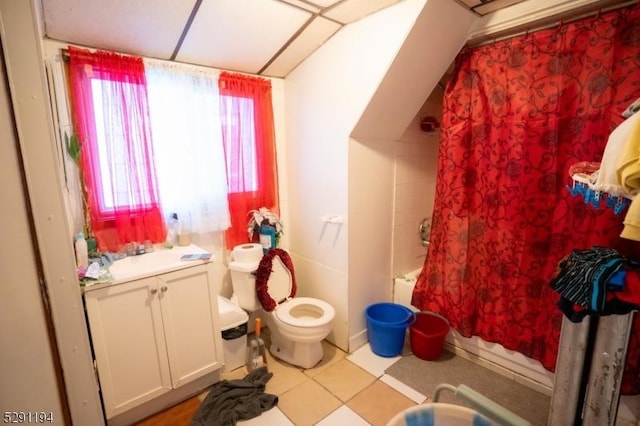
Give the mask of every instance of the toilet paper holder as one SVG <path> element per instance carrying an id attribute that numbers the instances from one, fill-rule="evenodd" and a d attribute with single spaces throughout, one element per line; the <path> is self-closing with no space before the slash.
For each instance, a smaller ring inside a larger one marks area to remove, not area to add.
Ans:
<path id="1" fill-rule="evenodd" d="M 344 221 L 343 216 L 339 215 L 324 215 L 320 217 L 321 221 L 325 223 L 336 224 L 342 224 Z"/>

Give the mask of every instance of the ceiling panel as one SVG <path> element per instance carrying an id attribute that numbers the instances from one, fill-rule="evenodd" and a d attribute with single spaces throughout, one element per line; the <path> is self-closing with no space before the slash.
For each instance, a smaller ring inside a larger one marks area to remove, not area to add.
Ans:
<path id="1" fill-rule="evenodd" d="M 457 0 L 462 4 L 478 15 L 483 16 L 495 11 L 506 8 L 513 5 L 527 0 Z"/>
<path id="2" fill-rule="evenodd" d="M 288 3 L 301 8 L 312 12 L 315 13 L 319 12 L 322 8 L 319 6 L 310 3 L 304 0 L 279 0 Z"/>
<path id="3" fill-rule="evenodd" d="M 255 74 L 284 77 L 343 26 L 403 0 L 35 0 L 35 5 L 42 4 L 46 36 L 64 42 L 148 57 L 172 60 Z M 505 9 L 516 3 L 541 1 L 537 0 L 453 0 L 479 15 L 489 14 L 497 9 Z"/>
<path id="4" fill-rule="evenodd" d="M 263 74 L 275 77 L 284 77 L 337 31 L 341 28 L 340 24 L 321 17 L 316 17 L 281 54 L 277 56 L 273 62 L 266 68 Z"/>
<path id="5" fill-rule="evenodd" d="M 319 6 L 323 8 L 325 8 L 333 5 L 343 0 L 309 0 L 308 2 Z M 362 0 L 355 0 L 357 1 L 364 1 Z M 363 0 L 366 1 L 370 1 L 368 0 Z M 350 0 L 353 1 L 355 1 L 354 0 Z"/>
<path id="6" fill-rule="evenodd" d="M 475 12 L 481 15 L 485 15 L 492 12 L 499 10 L 518 3 L 522 2 L 524 0 L 494 0 L 490 2 L 487 2 L 472 9 Z"/>
<path id="7" fill-rule="evenodd" d="M 169 0 L 138 0 L 116 1 L 92 0 L 42 0 L 45 30 L 48 37 L 66 42 L 164 59 L 169 59 L 175 48 L 196 0 L 173 1 Z"/>
<path id="8" fill-rule="evenodd" d="M 313 14 L 282 2 L 272 1 L 253 1 L 249 2 L 234 0 L 203 0 L 176 58 L 177 61 L 192 63 L 256 74 L 304 24 Z"/>
<path id="9" fill-rule="evenodd" d="M 344 24 L 352 22 L 393 4 L 398 3 L 399 0 L 351 0 L 349 1 L 345 1 L 339 4 L 323 13 L 324 16 L 328 17 Z"/>

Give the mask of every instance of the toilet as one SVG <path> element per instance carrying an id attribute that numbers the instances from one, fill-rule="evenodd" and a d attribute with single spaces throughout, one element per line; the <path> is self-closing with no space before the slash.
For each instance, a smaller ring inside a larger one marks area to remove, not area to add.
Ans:
<path id="1" fill-rule="evenodd" d="M 234 294 L 232 298 L 240 307 L 249 312 L 264 310 L 266 323 L 271 333 L 270 353 L 275 357 L 291 364 L 305 368 L 310 368 L 318 364 L 323 359 L 323 350 L 321 342 L 331 332 L 336 310 L 329 304 L 319 299 L 307 297 L 295 297 L 297 288 L 293 266 L 287 252 L 279 248 L 271 249 L 263 257 L 261 244 L 244 244 L 235 247 L 232 251 L 232 260 L 229 266 Z"/>

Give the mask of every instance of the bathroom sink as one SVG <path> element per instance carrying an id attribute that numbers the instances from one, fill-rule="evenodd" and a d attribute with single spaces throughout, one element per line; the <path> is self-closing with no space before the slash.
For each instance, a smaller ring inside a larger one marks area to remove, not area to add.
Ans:
<path id="1" fill-rule="evenodd" d="M 108 269 L 116 282 L 140 278 L 170 271 L 206 262 L 210 260 L 181 260 L 182 256 L 188 254 L 202 254 L 209 252 L 193 244 L 188 246 L 175 246 L 170 249 L 160 246 L 156 246 L 154 252 L 132 256 L 128 256 L 122 259 L 115 261 Z"/>

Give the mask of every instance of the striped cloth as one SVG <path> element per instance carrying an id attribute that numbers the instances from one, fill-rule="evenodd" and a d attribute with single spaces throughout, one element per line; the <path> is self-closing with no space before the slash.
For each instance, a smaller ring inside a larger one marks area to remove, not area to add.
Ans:
<path id="1" fill-rule="evenodd" d="M 557 274 L 550 283 L 551 288 L 568 300 L 586 309 L 596 312 L 602 312 L 605 306 L 607 289 L 607 284 L 614 275 L 624 270 L 625 266 L 638 267 L 637 262 L 632 261 L 621 255 L 614 249 L 597 246 L 587 250 L 573 250 L 572 253 L 559 262 Z"/>

